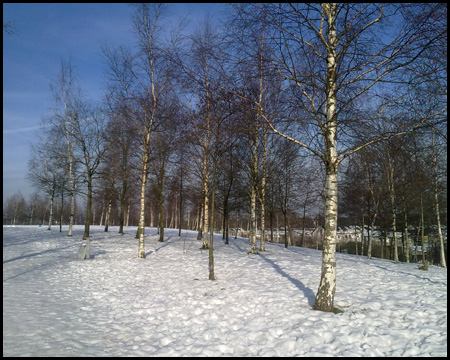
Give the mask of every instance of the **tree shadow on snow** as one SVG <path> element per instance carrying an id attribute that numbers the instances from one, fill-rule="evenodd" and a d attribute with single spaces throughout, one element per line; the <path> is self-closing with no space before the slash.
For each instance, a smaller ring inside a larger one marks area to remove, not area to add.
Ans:
<path id="1" fill-rule="evenodd" d="M 423 272 L 423 275 L 421 276 L 408 272 L 402 271 L 398 269 L 390 269 L 386 267 L 378 265 L 375 265 L 375 267 L 382 269 L 386 271 L 395 273 L 399 273 L 415 277 L 420 280 L 426 280 L 433 284 L 442 285 L 447 286 L 447 283 L 440 282 L 438 281 L 434 281 L 427 277 L 427 272 Z"/>
<path id="2" fill-rule="evenodd" d="M 300 290 L 303 292 L 308 301 L 308 304 L 312 307 L 314 306 L 315 302 L 315 294 L 312 290 L 308 288 L 300 281 L 292 277 L 280 268 L 280 266 L 278 265 L 272 260 L 268 258 L 264 255 L 260 253 L 261 258 L 265 260 L 267 262 L 280 274 L 284 277 L 286 278 L 292 283 Z"/>
<path id="3" fill-rule="evenodd" d="M 76 247 L 77 244 L 71 244 L 66 246 L 50 249 L 44 250 L 40 252 L 32 253 L 18 256 L 18 257 L 13 258 L 5 260 L 3 260 L 3 264 L 4 264 L 15 261 L 28 258 L 37 256 L 42 255 L 47 253 L 51 253 L 58 252 L 61 250 L 67 249 L 71 247 Z"/>
<path id="4" fill-rule="evenodd" d="M 145 256 L 146 257 L 151 254 L 155 252 L 155 253 L 162 249 L 163 248 L 169 245 L 169 240 L 171 240 L 173 236 L 170 236 L 163 241 L 165 242 L 159 242 L 158 240 L 157 244 L 162 244 L 162 245 L 156 248 L 154 249 L 156 250 L 151 250 L 146 253 Z"/>

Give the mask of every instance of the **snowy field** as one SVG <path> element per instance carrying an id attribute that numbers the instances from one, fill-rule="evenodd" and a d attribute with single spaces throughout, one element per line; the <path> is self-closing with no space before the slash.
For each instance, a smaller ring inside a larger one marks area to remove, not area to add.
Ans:
<path id="1" fill-rule="evenodd" d="M 432 265 L 428 272 L 419 270 L 417 264 L 395 264 L 391 261 L 337 253 L 337 287 L 335 305 L 345 312 L 337 314 L 327 313 L 312 310 L 320 276 L 321 251 L 267 243 L 267 251 L 260 255 L 248 255 L 249 245 L 245 238 L 230 239 L 230 245 L 225 245 L 218 234 L 215 238 L 215 281 L 208 280 L 208 251 L 200 250 L 201 242 L 195 240 L 196 232 L 184 231 L 178 238 L 178 231 L 166 229 L 166 242 L 158 243 L 155 229 L 146 229 L 146 259 L 139 259 L 135 227 L 126 228 L 126 235 L 118 235 L 118 227 L 111 227 L 107 234 L 98 226 L 92 226 L 91 260 L 76 259 L 84 227 L 76 225 L 73 238 L 67 238 L 67 226 L 61 234 L 57 225 L 51 231 L 35 226 L 3 227 L 3 356 L 303 356 L 447 356 L 447 270 Z"/>

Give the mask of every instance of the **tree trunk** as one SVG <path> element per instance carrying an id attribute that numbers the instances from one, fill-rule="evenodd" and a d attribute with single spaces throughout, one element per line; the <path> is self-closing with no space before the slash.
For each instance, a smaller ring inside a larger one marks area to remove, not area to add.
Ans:
<path id="1" fill-rule="evenodd" d="M 181 236 L 182 225 L 183 213 L 183 174 L 181 171 L 180 186 L 180 198 L 179 217 L 179 236 Z"/>
<path id="2" fill-rule="evenodd" d="M 364 212 L 362 212 L 362 217 L 361 221 L 362 221 L 361 240 L 361 255 L 364 256 L 365 244 L 365 236 L 364 231 L 365 227 L 364 216 Z"/>
<path id="3" fill-rule="evenodd" d="M 202 197 L 202 202 L 200 203 L 198 211 L 197 224 L 197 232 L 198 230 L 197 236 L 197 240 L 202 240 L 203 232 L 202 234 L 203 228 L 203 214 L 204 216 L 203 207 L 203 199 Z"/>
<path id="4" fill-rule="evenodd" d="M 119 229 L 119 234 L 123 234 L 123 230 L 125 221 L 125 206 L 126 198 L 125 198 L 127 191 L 127 181 L 124 180 L 122 184 L 122 192 L 120 200 L 120 210 Z"/>
<path id="5" fill-rule="evenodd" d="M 208 240 L 207 236 L 208 232 L 208 218 L 209 214 L 208 205 L 209 200 L 208 197 L 208 178 L 206 174 L 205 177 L 203 181 L 203 197 L 204 205 L 203 203 L 202 231 L 203 243 L 201 248 L 203 249 L 207 249 L 208 247 Z M 206 157 L 205 159 L 204 170 L 207 171 L 206 166 Z"/>
<path id="6" fill-rule="evenodd" d="M 227 212 L 226 206 L 227 208 L 226 202 L 226 198 L 224 198 L 223 209 L 222 227 L 222 240 L 225 240 L 226 218 L 226 210 Z"/>
<path id="7" fill-rule="evenodd" d="M 435 138 L 434 129 L 433 127 L 432 138 L 433 162 L 434 193 L 435 207 L 435 213 L 437 222 L 437 226 L 440 243 L 440 266 L 446 267 L 446 264 L 444 248 L 444 241 L 442 232 L 441 227 L 440 215 L 439 200 L 438 174 L 437 167 L 437 157 L 435 145 Z"/>
<path id="8" fill-rule="evenodd" d="M 67 152 L 69 163 L 68 173 L 71 186 L 71 201 L 69 227 L 68 232 L 68 236 L 72 236 L 72 229 L 74 221 L 75 197 L 75 183 L 73 171 L 74 155 L 74 147 L 73 128 L 76 117 L 73 100 L 72 65 L 70 64 L 66 65 L 62 64 L 61 76 L 60 80 L 62 100 L 64 108 L 64 127 L 66 138 L 67 148 Z M 66 71 L 68 72 L 66 79 Z"/>
<path id="9" fill-rule="evenodd" d="M 34 206 L 32 204 L 30 216 L 30 221 L 29 225 L 32 225 L 33 215 L 34 210 Z"/>
<path id="10" fill-rule="evenodd" d="M 190 218 L 190 209 L 188 209 L 187 214 L 187 225 L 186 229 L 191 229 Z"/>
<path id="11" fill-rule="evenodd" d="M 74 184 L 72 185 L 71 194 L 71 201 L 70 212 L 69 223 L 68 236 L 72 236 L 72 230 L 74 223 L 75 205 L 75 191 Z"/>
<path id="12" fill-rule="evenodd" d="M 109 201 L 107 215 L 106 213 L 105 227 L 104 231 L 107 232 L 108 232 L 109 225 L 110 219 L 110 214 L 111 210 L 112 200 L 110 199 Z"/>
<path id="13" fill-rule="evenodd" d="M 226 226 L 225 230 L 226 234 L 225 240 L 225 244 L 229 244 L 229 211 L 227 211 L 226 216 Z"/>
<path id="14" fill-rule="evenodd" d="M 381 246 L 381 258 L 384 259 L 385 257 L 385 250 L 387 242 L 387 231 L 385 231 L 383 235 Z"/>
<path id="15" fill-rule="evenodd" d="M 236 230 L 235 239 L 237 239 L 239 228 L 239 209 L 236 214 Z"/>
<path id="16" fill-rule="evenodd" d="M 103 222 L 104 212 L 104 204 L 102 201 L 102 208 L 100 220 L 99 225 L 101 227 Z"/>
<path id="17" fill-rule="evenodd" d="M 164 211 L 162 201 L 159 201 L 159 225 L 158 223 L 159 231 L 159 242 L 163 242 L 164 240 L 164 230 L 165 226 L 164 221 Z"/>
<path id="18" fill-rule="evenodd" d="M 260 247 L 259 251 L 265 251 L 265 176 L 263 176 L 261 188 L 261 198 L 260 202 L 261 208 L 261 230 Z"/>
<path id="19" fill-rule="evenodd" d="M 164 202 L 163 190 L 164 186 L 164 162 L 163 160 L 162 169 L 160 169 L 158 196 L 159 204 L 158 202 L 159 208 L 159 242 L 163 242 L 164 240 L 164 227 L 165 229 L 164 220 L 164 206 L 163 208 Z"/>
<path id="20" fill-rule="evenodd" d="M 336 262 L 335 258 L 336 246 L 337 214 L 338 195 L 337 182 L 337 172 L 329 169 L 326 176 L 326 184 L 325 195 L 326 199 L 325 222 L 325 229 L 323 245 L 322 262 L 322 269 L 320 283 L 316 298 L 316 302 L 314 308 L 317 310 L 332 312 L 334 308 L 334 298 L 336 286 Z"/>
<path id="21" fill-rule="evenodd" d="M 264 133 L 263 144 L 264 153 L 263 154 L 262 175 L 261 184 L 260 200 L 261 212 L 260 210 L 261 216 L 261 230 L 260 247 L 259 251 L 265 251 L 265 212 L 266 190 L 266 171 L 267 155 L 268 157 L 267 150 L 267 133 L 265 124 L 263 123 L 264 128 L 263 129 Z"/>
<path id="22" fill-rule="evenodd" d="M 287 216 L 287 242 L 288 246 L 292 246 L 292 234 L 290 220 L 289 211 L 288 209 Z"/>
<path id="23" fill-rule="evenodd" d="M 138 227 L 138 236 L 139 240 L 138 257 L 141 258 L 145 258 L 145 244 L 144 240 L 145 218 L 145 192 L 147 179 L 147 175 L 148 155 L 150 139 L 150 131 L 148 131 L 146 135 L 144 147 L 143 157 L 142 164 L 141 181 L 140 202 L 139 220 Z"/>
<path id="24" fill-rule="evenodd" d="M 214 218 L 215 196 L 215 179 L 216 167 L 216 163 L 214 161 L 212 176 L 213 185 L 212 183 L 211 201 L 211 215 L 210 228 L 209 251 L 209 280 L 217 280 L 215 279 L 214 270 L 214 255 L 213 251 L 214 227 Z"/>
<path id="25" fill-rule="evenodd" d="M 54 190 L 53 190 L 50 196 L 50 209 L 49 218 L 48 229 L 46 230 L 51 230 L 51 227 L 53 219 L 53 212 L 54 194 Z M 14 219 L 14 226 L 15 224 L 15 217 Z"/>
<path id="26" fill-rule="evenodd" d="M 88 173 L 87 186 L 88 190 L 87 195 L 86 213 L 85 226 L 85 230 L 83 236 L 83 240 L 86 240 L 90 235 L 90 226 L 92 211 L 92 175 Z M 86 255 L 90 256 L 89 253 Z"/>
<path id="27" fill-rule="evenodd" d="M 127 227 L 129 226 L 129 222 L 130 208 L 130 204 L 128 203 L 127 213 L 125 226 Z"/>
<path id="28" fill-rule="evenodd" d="M 425 226 L 424 225 L 424 220 L 423 201 L 423 196 L 421 193 L 420 199 L 421 219 L 421 246 L 422 258 L 423 266 L 419 268 L 423 270 L 428 270 L 428 262 L 425 255 L 426 241 L 425 242 L 424 230 Z"/>
<path id="29" fill-rule="evenodd" d="M 372 255 L 372 247 L 373 233 L 374 221 L 373 221 L 370 223 L 368 239 L 368 244 L 367 255 L 368 259 L 371 259 Z"/>
<path id="30" fill-rule="evenodd" d="M 269 218 L 270 232 L 270 242 L 272 243 L 274 242 L 273 237 L 273 211 L 271 210 L 269 214 Z"/>
<path id="31" fill-rule="evenodd" d="M 409 253 L 410 243 L 408 231 L 408 215 L 406 206 L 405 204 L 404 213 L 404 224 L 405 240 L 405 244 L 406 248 L 405 252 L 406 262 L 408 263 L 410 262 Z"/>
<path id="32" fill-rule="evenodd" d="M 256 226 L 257 228 L 256 219 L 256 192 L 255 187 L 252 183 L 250 198 L 250 227 L 249 240 L 251 245 L 251 249 L 248 253 L 257 254 L 258 252 L 256 248 Z"/>
<path id="33" fill-rule="evenodd" d="M 287 222 L 287 211 L 285 211 L 284 214 L 284 242 L 285 248 L 288 248 L 288 236 L 287 227 L 288 229 Z"/>
<path id="34" fill-rule="evenodd" d="M 62 232 L 62 227 L 63 215 L 64 199 L 64 192 L 65 191 L 61 190 L 61 204 L 60 217 L 59 221 L 60 225 L 60 232 Z"/>
<path id="35" fill-rule="evenodd" d="M 395 200 L 394 173 L 394 166 L 391 157 L 388 151 L 388 183 L 390 196 L 391 210 L 392 222 L 393 242 L 393 257 L 394 263 L 399 263 L 398 254 L 398 250 L 396 232 L 396 209 Z"/>
<path id="36" fill-rule="evenodd" d="M 276 235 L 277 241 L 275 242 L 279 243 L 280 234 L 279 233 L 279 220 L 278 213 L 276 217 L 277 229 L 277 237 Z"/>
<path id="37" fill-rule="evenodd" d="M 302 247 L 306 246 L 304 244 L 305 230 L 306 212 L 306 200 L 304 206 L 303 211 L 302 226 L 302 230 L 301 241 L 300 246 Z"/>
<path id="38" fill-rule="evenodd" d="M 325 159 L 326 178 L 325 191 L 325 228 L 323 244 L 322 262 L 322 266 L 320 283 L 315 302 L 314 309 L 323 311 L 332 312 L 334 309 L 334 299 L 336 287 L 336 240 L 338 205 L 338 171 L 336 101 L 337 95 L 336 70 L 337 66 L 335 53 L 337 44 L 335 21 L 337 10 L 337 4 L 321 4 L 326 15 L 328 24 L 327 68 L 326 73 L 326 122 L 324 130 L 324 135 L 326 152 Z"/>

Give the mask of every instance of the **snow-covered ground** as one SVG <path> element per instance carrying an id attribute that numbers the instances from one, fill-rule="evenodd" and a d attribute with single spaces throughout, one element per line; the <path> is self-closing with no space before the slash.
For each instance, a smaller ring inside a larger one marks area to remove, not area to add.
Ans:
<path id="1" fill-rule="evenodd" d="M 135 227 L 127 227 L 125 236 L 117 234 L 118 227 L 111 227 L 107 234 L 98 226 L 92 226 L 91 260 L 76 259 L 84 227 L 76 226 L 73 238 L 67 237 L 67 226 L 62 234 L 56 226 L 51 231 L 35 226 L 3 227 L 3 356 L 447 356 L 447 270 L 431 265 L 429 271 L 419 270 L 417 264 L 395 264 L 391 261 L 337 253 L 337 287 L 335 305 L 345 311 L 337 314 L 314 311 L 312 307 L 320 278 L 321 251 L 267 243 L 267 252 L 257 255 L 246 254 L 250 247 L 246 239 L 230 239 L 230 245 L 225 245 L 218 234 L 215 238 L 215 281 L 208 280 L 208 252 L 201 249 L 193 231 L 183 231 L 179 238 L 178 231 L 166 229 L 166 242 L 158 243 L 155 229 L 146 229 L 146 259 L 139 259 Z"/>

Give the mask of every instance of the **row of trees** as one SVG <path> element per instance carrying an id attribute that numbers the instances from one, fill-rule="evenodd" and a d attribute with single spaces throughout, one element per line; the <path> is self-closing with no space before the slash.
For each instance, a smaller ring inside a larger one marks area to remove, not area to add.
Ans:
<path id="1" fill-rule="evenodd" d="M 366 228 L 367 243 L 364 250 L 368 258 L 372 256 L 373 233 L 375 228 L 385 234 L 380 240 L 383 248 L 387 233 L 391 233 L 393 245 L 391 257 L 395 262 L 399 262 L 398 248 L 402 250 L 403 261 L 410 262 L 409 250 L 412 243 L 427 246 L 428 235 L 433 236 L 439 245 L 440 254 L 438 263 L 445 267 L 444 236 L 441 225 L 446 225 L 446 143 L 442 137 L 438 143 L 435 131 L 428 132 L 415 132 L 385 143 L 381 143 L 371 148 L 371 151 L 362 151 L 354 157 L 345 171 L 340 206 L 340 224 L 358 224 Z M 398 237 L 397 233 L 402 233 L 402 247 Z M 383 249 L 379 256 L 383 257 Z"/>
<path id="2" fill-rule="evenodd" d="M 133 19 L 136 41 L 135 48 L 102 46 L 109 84 L 102 106 L 94 106 L 84 99 L 76 85 L 71 64 L 63 62 L 59 76 L 52 86 L 56 104 L 54 113 L 45 121 L 44 136 L 34 149 L 34 158 L 30 163 L 32 181 L 53 199 L 57 189 L 67 193 L 71 201 L 69 236 L 74 216 L 75 193 L 86 195 L 85 239 L 89 237 L 93 196 L 107 214 L 115 202 L 120 208 L 120 233 L 132 207 L 138 206 L 138 257 L 145 257 L 144 231 L 147 218 L 157 217 L 160 241 L 164 241 L 165 214 L 169 208 L 180 219 L 186 219 L 186 213 L 195 214 L 198 237 L 210 254 L 209 279 L 215 279 L 213 237 L 216 209 L 220 207 L 225 229 L 229 228 L 231 212 L 249 213 L 249 253 L 258 253 L 256 237 L 259 219 L 261 234 L 259 251 L 264 251 L 266 220 L 272 230 L 274 215 L 283 214 L 286 230 L 293 209 L 304 214 L 322 209 L 324 222 L 323 265 L 315 309 L 333 312 L 336 277 L 336 245 L 339 169 L 345 169 L 344 208 L 348 208 L 347 217 L 364 214 L 371 227 L 377 222 L 390 225 L 395 235 L 399 215 L 414 222 L 413 214 L 424 211 L 425 196 L 432 191 L 436 226 L 440 227 L 443 195 L 441 171 L 447 160 L 440 152 L 446 145 L 446 4 L 231 4 L 223 27 L 214 27 L 208 19 L 189 36 L 181 24 L 170 33 L 164 17 L 165 4 L 136 4 Z M 419 149 L 431 148 L 432 173 L 413 174 L 410 169 L 428 161 Z M 389 196 L 390 220 L 382 222 L 380 188 Z M 418 151 L 409 157 L 411 146 Z M 422 215 L 421 229 L 425 229 L 425 219 Z M 427 187 L 426 177 L 434 185 Z M 323 199 L 322 207 L 314 202 Z"/>

